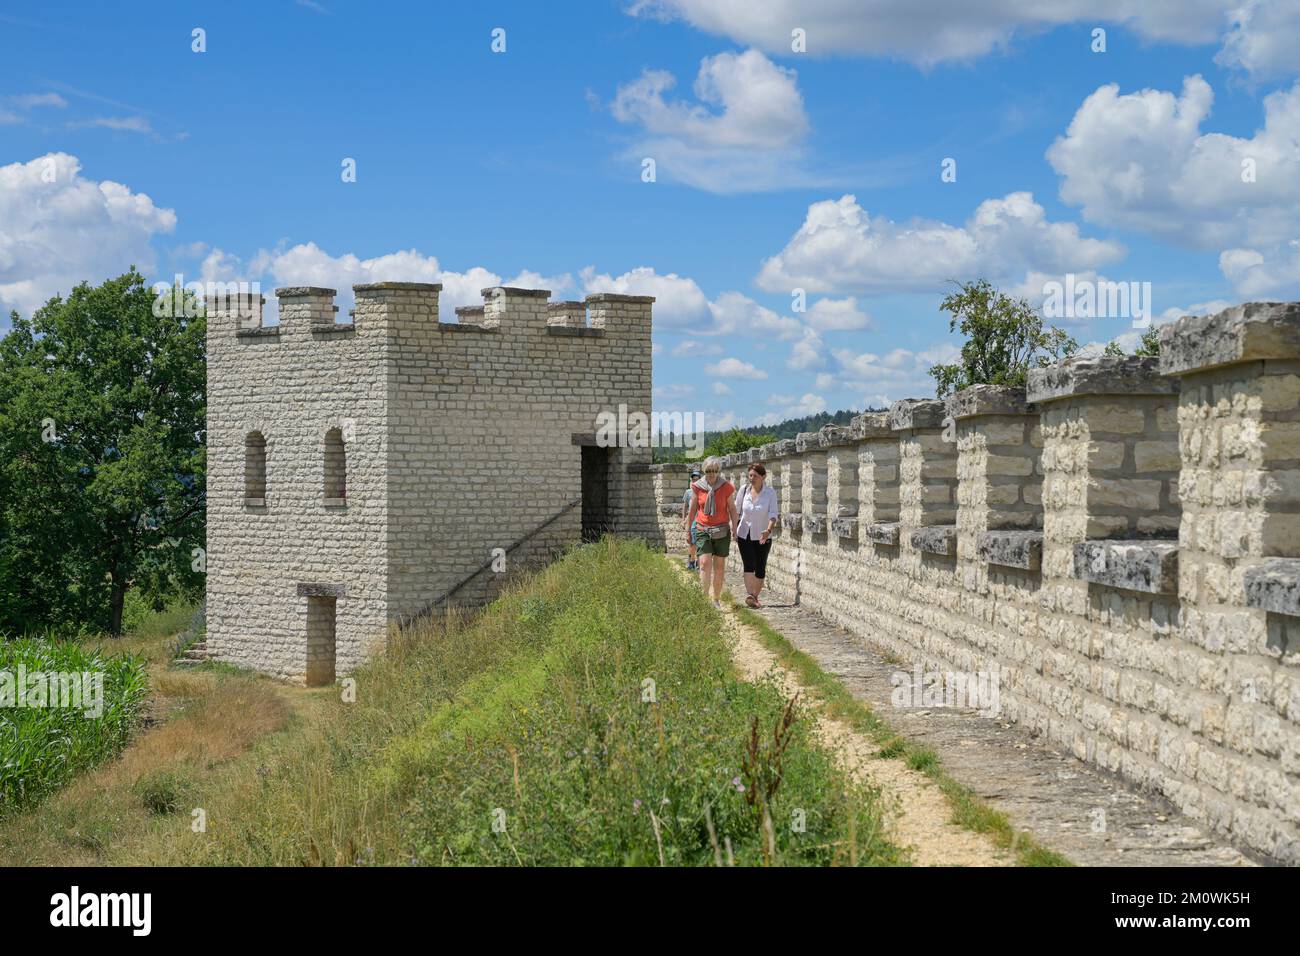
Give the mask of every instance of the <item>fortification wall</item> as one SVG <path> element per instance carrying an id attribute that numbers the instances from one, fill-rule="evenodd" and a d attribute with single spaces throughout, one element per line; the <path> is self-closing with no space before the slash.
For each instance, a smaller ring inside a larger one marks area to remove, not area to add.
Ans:
<path id="1" fill-rule="evenodd" d="M 784 516 L 768 568 L 772 588 L 926 670 L 960 675 L 997 670 L 1002 720 L 1012 720 L 1086 760 L 1164 795 L 1190 816 L 1259 851 L 1289 863 L 1300 863 L 1300 304 L 1255 303 L 1163 327 L 1160 359 L 1079 359 L 1032 373 L 1028 391 L 978 386 L 939 402 L 910 400 L 856 419 L 849 430 L 828 429 L 724 459 L 734 479 L 750 460 L 764 460 L 780 494 Z M 661 498 L 680 483 L 674 472 L 657 475 Z"/>

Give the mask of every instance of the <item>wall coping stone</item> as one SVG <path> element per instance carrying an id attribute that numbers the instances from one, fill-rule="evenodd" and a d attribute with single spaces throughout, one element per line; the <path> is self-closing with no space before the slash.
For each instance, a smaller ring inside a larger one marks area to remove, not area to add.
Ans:
<path id="1" fill-rule="evenodd" d="M 853 444 L 856 440 L 852 427 L 830 424 L 819 430 L 822 447 L 832 447 Z"/>
<path id="2" fill-rule="evenodd" d="M 957 529 L 955 525 L 936 525 L 918 528 L 911 531 L 910 542 L 913 548 L 919 551 L 948 556 L 956 556 Z"/>
<path id="3" fill-rule="evenodd" d="M 801 453 L 811 450 L 816 450 L 821 447 L 822 441 L 820 432 L 802 432 L 797 435 L 795 439 L 796 445 L 796 452 Z"/>
<path id="4" fill-rule="evenodd" d="M 1074 568 L 1076 577 L 1089 582 L 1117 588 L 1155 594 L 1176 594 L 1178 582 L 1178 542 L 1169 540 L 1145 539 L 1141 540 L 1092 540 L 1080 542 L 1074 546 Z"/>
<path id="5" fill-rule="evenodd" d="M 795 439 L 783 439 L 763 446 L 769 459 L 791 457 L 795 455 L 797 451 L 797 443 Z"/>
<path id="6" fill-rule="evenodd" d="M 959 419 L 983 415 L 1024 415 L 1032 412 L 1026 398 L 1026 389 L 1022 387 L 977 384 L 953 393 L 946 400 L 946 413 L 954 419 Z"/>
<path id="7" fill-rule="evenodd" d="M 1171 395 L 1179 392 L 1178 380 L 1160 374 L 1158 359 L 1151 357 L 1127 356 L 1089 356 L 1070 358 L 1061 363 L 1043 368 L 1031 369 L 1028 374 L 1027 400 L 1033 404 L 1085 395 Z"/>
<path id="8" fill-rule="evenodd" d="M 1300 558 L 1275 558 L 1266 559 L 1260 563 L 1247 568 L 1243 575 L 1245 590 L 1245 603 L 1249 607 L 1286 615 L 1300 617 Z"/>
<path id="9" fill-rule="evenodd" d="M 897 522 L 871 523 L 866 527 L 866 535 L 869 540 L 877 544 L 892 546 L 898 546 L 901 525 Z"/>
<path id="10" fill-rule="evenodd" d="M 782 516 L 782 522 L 784 527 L 793 531 L 801 531 L 803 526 L 802 519 L 802 513 L 787 513 Z"/>
<path id="11" fill-rule="evenodd" d="M 328 288 L 305 286 L 301 287 L 282 287 L 275 290 L 277 298 L 311 297 L 328 296 L 332 297 L 337 294 L 337 290 Z"/>
<path id="12" fill-rule="evenodd" d="M 1235 306 L 1212 315 L 1188 316 L 1160 328 L 1160 370 L 1166 375 L 1181 375 L 1235 363 L 1268 359 L 1300 359 L 1300 302 L 1251 302 Z"/>
<path id="13" fill-rule="evenodd" d="M 656 301 L 655 296 L 637 295 L 630 295 L 611 293 L 595 293 L 587 296 L 584 301 L 588 304 L 593 303 L 652 303 Z"/>
<path id="14" fill-rule="evenodd" d="M 944 402 L 936 399 L 903 399 L 892 404 L 889 411 L 890 428 L 894 431 L 942 427 L 945 414 Z"/>
<path id="15" fill-rule="evenodd" d="M 888 411 L 881 412 L 866 412 L 854 417 L 851 421 L 850 427 L 855 437 L 858 441 L 879 438 L 896 438 L 890 425 L 890 416 Z"/>
<path id="16" fill-rule="evenodd" d="M 1034 571 L 1041 569 L 1041 557 L 1044 534 L 1040 531 L 997 529 L 982 532 L 977 536 L 976 555 L 978 560 L 985 563 Z"/>
<path id="17" fill-rule="evenodd" d="M 550 299 L 551 290 L 522 288 L 518 287 L 496 286 L 481 289 L 479 294 L 486 298 L 493 293 L 500 293 L 517 297 Z"/>
<path id="18" fill-rule="evenodd" d="M 278 337 L 280 330 L 279 324 L 269 326 L 261 326 L 250 328 L 237 328 L 235 332 L 236 338 Z"/>
<path id="19" fill-rule="evenodd" d="M 829 519 L 827 515 L 823 514 L 803 514 L 803 530 L 815 534 L 825 533 L 828 529 L 829 525 Z"/>
<path id="20" fill-rule="evenodd" d="M 392 282 L 381 282 L 358 284 L 354 284 L 352 288 L 354 292 L 383 291 L 417 291 L 428 292 L 441 291 L 443 287 L 442 283 Z"/>

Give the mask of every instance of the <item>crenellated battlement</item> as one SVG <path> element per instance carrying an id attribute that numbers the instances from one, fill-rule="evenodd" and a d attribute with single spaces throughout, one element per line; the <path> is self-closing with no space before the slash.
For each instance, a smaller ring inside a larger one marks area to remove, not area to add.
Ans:
<path id="1" fill-rule="evenodd" d="M 1300 864 L 1300 303 L 1248 303 L 1211 316 L 1189 317 L 1162 328 L 1160 358 L 1079 358 L 1031 372 L 1027 389 L 977 385 L 941 401 L 905 400 L 854 421 L 722 459 L 734 481 L 755 457 L 766 462 L 782 507 L 782 525 L 769 562 L 769 586 L 908 661 L 941 671 L 998 671 L 1003 719 L 1019 722 L 1086 760 L 1160 792 L 1196 819 L 1282 861 Z M 666 501 L 680 476 L 662 473 L 658 495 Z"/>

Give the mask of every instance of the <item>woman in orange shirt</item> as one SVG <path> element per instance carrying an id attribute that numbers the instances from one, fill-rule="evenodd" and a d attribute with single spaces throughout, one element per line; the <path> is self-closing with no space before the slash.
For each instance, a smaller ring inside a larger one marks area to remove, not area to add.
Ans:
<path id="1" fill-rule="evenodd" d="M 725 562 L 738 520 L 734 484 L 723 479 L 720 473 L 720 459 L 711 456 L 704 463 L 704 476 L 691 484 L 692 494 L 687 523 L 694 522 L 696 548 L 699 561 L 701 584 L 707 596 L 712 590 L 712 600 L 715 607 L 719 607 L 725 572 Z"/>

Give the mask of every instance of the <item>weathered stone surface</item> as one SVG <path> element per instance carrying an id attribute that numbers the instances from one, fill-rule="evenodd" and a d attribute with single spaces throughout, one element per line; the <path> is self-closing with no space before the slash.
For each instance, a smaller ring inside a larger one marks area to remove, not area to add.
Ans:
<path id="1" fill-rule="evenodd" d="M 867 412 L 854 417 L 851 421 L 850 428 L 854 437 L 859 440 L 875 438 L 894 438 L 893 431 L 890 425 L 890 419 L 889 412 Z"/>
<path id="2" fill-rule="evenodd" d="M 998 415 L 1027 414 L 1026 389 L 1019 387 L 987 385 L 973 385 L 954 393 L 946 399 L 946 414 L 955 419 L 960 419 L 980 415 Z"/>
<path id="3" fill-rule="evenodd" d="M 955 525 L 941 525 L 918 528 L 912 531 L 910 538 L 910 543 L 915 550 L 934 554 L 951 556 L 956 554 L 957 529 Z"/>
<path id="4" fill-rule="evenodd" d="M 1028 376 L 1027 401 L 1037 403 L 1085 395 L 1109 395 L 1124 396 L 1177 394 L 1178 380 L 1161 375 L 1157 358 L 1130 356 L 1096 356 L 1072 358 L 1047 368 L 1031 369 Z"/>
<path id="5" fill-rule="evenodd" d="M 1254 302 L 1236 306 L 1212 315 L 1188 316 L 1160 328 L 1160 371 L 1167 375 L 1178 375 L 1239 362 L 1268 359 L 1293 359 L 1300 355 L 1300 303 Z"/>
<path id="6" fill-rule="evenodd" d="M 1245 599 L 1248 606 L 1275 613 L 1296 617 L 1300 617 L 1300 558 L 1268 558 L 1261 563 L 1247 568 L 1244 572 Z"/>
<path id="7" fill-rule="evenodd" d="M 766 451 L 766 456 L 769 460 L 788 457 L 796 454 L 796 439 L 785 439 L 763 446 Z"/>
<path id="8" fill-rule="evenodd" d="M 980 533 L 977 538 L 977 559 L 986 563 L 1034 571 L 1040 569 L 1043 540 L 1043 533 L 1039 531 L 1007 530 L 989 530 Z"/>
<path id="9" fill-rule="evenodd" d="M 821 436 L 820 432 L 804 432 L 798 434 L 795 439 L 797 452 L 801 454 L 806 451 L 821 448 Z"/>
<path id="10" fill-rule="evenodd" d="M 941 427 L 945 416 L 944 402 L 936 399 L 903 399 L 892 404 L 889 413 L 890 428 L 894 431 Z"/>
<path id="11" fill-rule="evenodd" d="M 813 534 L 818 534 L 825 533 L 829 526 L 829 519 L 827 515 L 823 514 L 803 514 L 803 530 Z"/>
<path id="12" fill-rule="evenodd" d="M 1075 577 L 1089 582 L 1128 590 L 1159 594 L 1176 594 L 1178 578 L 1177 568 L 1179 548 L 1177 542 L 1153 540 L 1091 540 L 1076 544 L 1074 550 Z"/>
<path id="13" fill-rule="evenodd" d="M 782 523 L 785 528 L 792 531 L 801 531 L 803 527 L 803 518 L 802 513 L 786 513 L 782 515 Z"/>
<path id="14" fill-rule="evenodd" d="M 856 540 L 858 532 L 858 522 L 856 517 L 848 517 L 842 516 L 831 519 L 831 527 L 832 531 L 836 537 L 847 540 Z"/>
<path id="15" fill-rule="evenodd" d="M 820 430 L 821 446 L 826 448 L 850 444 L 856 440 L 851 426 L 827 425 Z"/>
<path id="16" fill-rule="evenodd" d="M 891 546 L 897 546 L 899 542 L 900 526 L 898 522 L 885 522 L 883 523 L 873 523 L 868 525 L 866 533 L 868 540 L 876 544 Z"/>
<path id="17" fill-rule="evenodd" d="M 381 291 L 386 290 L 399 291 L 440 292 L 444 286 L 440 283 L 387 282 L 375 282 L 377 283 L 358 284 L 352 285 L 353 291 Z M 282 294 L 278 290 L 277 295 Z"/>
<path id="18" fill-rule="evenodd" d="M 328 288 L 303 286 L 304 287 L 282 287 L 275 290 L 277 299 L 307 297 L 333 297 L 337 294 L 337 290 Z"/>

